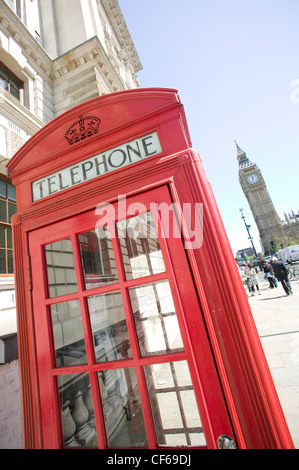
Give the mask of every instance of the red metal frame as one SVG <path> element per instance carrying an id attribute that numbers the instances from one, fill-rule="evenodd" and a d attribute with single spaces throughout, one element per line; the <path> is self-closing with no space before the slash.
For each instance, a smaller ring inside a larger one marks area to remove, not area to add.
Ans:
<path id="1" fill-rule="evenodd" d="M 167 268 L 172 280 L 172 291 L 176 296 L 177 308 L 183 312 L 181 319 L 194 383 L 209 448 L 216 448 L 218 434 L 227 434 L 233 437 L 238 448 L 294 448 L 260 342 L 247 300 L 212 191 L 206 178 L 199 155 L 192 149 L 183 107 L 175 89 L 140 89 L 111 94 L 92 100 L 70 110 L 52 121 L 27 142 L 8 164 L 8 173 L 17 189 L 18 213 L 13 219 L 14 251 L 18 316 L 19 355 L 21 377 L 24 447 L 29 448 L 43 448 L 47 439 L 47 446 L 60 447 L 58 421 L 54 419 L 57 400 L 49 391 L 53 389 L 52 371 L 54 362 L 49 365 L 50 337 L 36 326 L 36 312 L 51 302 L 34 295 L 42 263 L 42 253 L 36 242 L 45 243 L 48 234 L 72 232 L 71 222 L 84 220 L 84 214 L 95 210 L 98 203 L 116 202 L 119 194 L 148 202 L 149 195 L 173 201 L 180 207 L 185 203 L 202 203 L 204 210 L 203 227 L 204 233 L 202 246 L 197 249 L 185 249 L 183 257 L 176 254 L 176 240 L 167 240 L 163 245 L 165 259 L 169 260 Z M 34 202 L 32 202 L 31 182 L 153 131 L 157 131 L 163 152 L 158 154 Z M 63 135 L 80 116 L 100 116 L 101 122 L 98 134 L 70 146 Z M 147 394 L 142 394 L 151 447 L 155 447 Z M 193 315 L 194 303 L 189 295 L 191 284 L 197 297 L 198 315 Z M 204 361 L 198 346 L 199 338 L 203 340 L 203 348 L 210 360 Z M 97 404 L 97 426 L 101 427 L 101 407 Z M 144 391 L 144 378 L 137 366 L 139 384 Z M 52 431 L 52 436 L 44 435 L 44 426 Z M 49 353 L 39 349 L 44 340 Z M 188 234 L 183 231 L 183 242 L 188 243 Z M 51 403 L 42 400 L 50 393 Z M 216 387 L 212 389 L 206 383 L 210 381 Z M 103 439 L 99 447 L 106 447 Z M 88 338 L 88 328 L 85 324 L 85 332 Z M 94 391 L 97 385 L 92 377 Z M 129 333 L 134 334 L 131 324 Z"/>
<path id="2" fill-rule="evenodd" d="M 76 271 L 78 275 L 78 293 L 51 298 L 47 298 L 47 279 L 43 248 L 45 244 L 72 236 L 74 246 L 78 245 L 74 232 L 78 234 L 94 228 L 98 218 L 94 210 L 29 233 L 29 240 L 32 271 L 33 295 L 33 304 L 36 312 L 35 319 L 37 361 L 39 374 L 42 430 L 43 428 L 43 447 L 48 448 L 61 448 L 61 432 L 53 433 L 53 429 L 59 430 L 59 408 L 57 398 L 57 387 L 54 378 L 58 375 L 89 371 L 91 377 L 98 370 L 102 370 L 121 367 L 135 367 L 139 381 L 140 394 L 143 405 L 146 426 L 148 430 L 148 440 L 151 448 L 156 448 L 157 445 L 142 367 L 149 364 L 156 364 L 181 360 L 188 360 L 205 431 L 206 440 L 210 448 L 216 447 L 215 437 L 221 433 L 232 434 L 232 430 L 228 423 L 227 414 L 214 362 L 193 283 L 181 239 L 169 238 L 159 238 L 166 268 L 165 272 L 127 281 L 122 273 L 119 283 L 85 291 L 78 246 L 74 253 Z M 128 288 L 166 279 L 170 282 L 177 314 L 186 351 L 159 356 L 140 357 L 138 342 L 130 309 L 128 294 Z M 88 322 L 85 300 L 89 296 L 118 290 L 122 292 L 124 307 L 127 313 L 126 317 L 133 353 L 133 359 L 97 364 L 93 358 L 93 343 Z M 56 368 L 51 336 L 51 328 L 47 307 L 54 304 L 75 299 L 80 299 L 88 361 L 90 365 Z M 143 202 L 149 211 L 149 205 L 152 201 L 171 203 L 168 188 L 164 186 L 131 198 L 126 202 Z M 123 272 L 122 262 L 119 246 L 116 239 L 112 239 L 115 249 L 118 274 Z M 99 406 L 96 413 L 99 428 L 103 431 L 102 414 Z M 103 441 L 99 445 L 104 449 L 107 443 L 103 440 L 104 432 L 98 432 Z M 95 396 L 98 386 L 93 376 L 92 386 Z M 117 220 L 125 218 L 126 213 L 117 214 Z M 216 401 L 217 407 L 212 406 Z"/>

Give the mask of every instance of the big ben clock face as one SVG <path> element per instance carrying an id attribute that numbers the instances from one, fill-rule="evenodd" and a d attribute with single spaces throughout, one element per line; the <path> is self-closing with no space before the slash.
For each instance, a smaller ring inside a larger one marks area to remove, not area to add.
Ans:
<path id="1" fill-rule="evenodd" d="M 247 181 L 251 184 L 253 184 L 257 183 L 259 179 L 257 175 L 255 174 L 251 174 L 247 177 Z"/>

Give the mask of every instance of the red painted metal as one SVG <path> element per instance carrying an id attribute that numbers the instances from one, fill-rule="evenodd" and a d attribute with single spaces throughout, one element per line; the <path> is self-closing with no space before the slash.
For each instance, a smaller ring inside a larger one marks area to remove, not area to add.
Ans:
<path id="1" fill-rule="evenodd" d="M 70 236 L 74 239 L 76 268 L 79 273 L 79 252 L 75 234 L 91 228 L 97 221 L 95 210 L 99 203 L 111 202 L 117 210 L 118 195 L 125 195 L 131 202 L 141 202 L 147 206 L 151 203 L 172 202 L 182 209 L 184 203 L 203 203 L 203 242 L 201 247 L 187 249 L 189 235 L 184 228 L 182 239 L 169 238 L 160 240 L 167 272 L 148 278 L 154 280 L 168 278 L 171 287 L 185 348 L 183 353 L 170 354 L 167 359 L 177 360 L 183 357 L 188 360 L 198 405 L 200 410 L 208 448 L 216 448 L 218 435 L 227 434 L 234 438 L 237 448 L 259 449 L 294 448 L 278 398 L 215 200 L 198 155 L 192 148 L 183 106 L 175 89 L 137 89 L 106 95 L 89 101 L 70 110 L 53 120 L 27 142 L 8 164 L 8 173 L 17 189 L 18 213 L 13 217 L 14 253 L 18 314 L 19 356 L 21 376 L 24 448 L 58 448 L 62 446 L 58 400 L 55 390 L 55 379 L 62 371 L 54 367 L 54 352 L 52 346 L 48 310 L 56 300 L 47 298 L 45 281 L 46 275 L 42 248 L 44 244 Z M 151 132 L 157 132 L 162 149 L 160 153 L 65 189 L 33 202 L 31 186 L 33 182 Z M 127 313 L 128 328 L 133 342 L 134 359 L 126 359 L 122 364 L 136 368 L 149 445 L 157 447 L 151 411 L 142 369 L 143 365 L 153 363 L 153 359 L 138 357 L 137 339 L 132 320 Z M 92 343 L 85 306 L 86 292 L 83 288 L 83 278 L 79 276 L 79 294 L 67 294 L 59 301 L 79 298 L 82 308 L 88 363 L 79 369 L 90 373 L 93 396 L 98 396 L 98 384 L 94 376 L 99 366 L 92 362 Z M 70 144 L 64 136 L 79 118 L 95 116 L 101 120 L 96 133 Z M 100 449 L 107 445 L 104 434 L 102 405 L 97 400 L 95 410 Z M 127 281 L 122 277 L 119 282 L 125 309 L 129 313 L 128 287 L 139 284 L 135 280 Z M 121 271 L 120 254 L 114 241 L 117 267 Z M 79 366 L 64 368 L 63 373 L 73 373 Z M 114 291 L 114 286 L 106 286 L 101 292 Z M 160 356 L 154 360 L 162 363 L 167 358 Z M 117 218 L 125 216 L 116 212 Z"/>

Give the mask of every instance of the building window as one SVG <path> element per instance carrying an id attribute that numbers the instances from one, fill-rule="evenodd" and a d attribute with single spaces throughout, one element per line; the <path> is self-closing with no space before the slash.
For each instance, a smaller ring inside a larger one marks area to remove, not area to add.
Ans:
<path id="1" fill-rule="evenodd" d="M 0 87 L 4 88 L 6 90 L 16 98 L 20 101 L 21 101 L 21 97 L 23 88 L 23 82 L 18 79 L 13 73 L 0 62 Z"/>
<path id="2" fill-rule="evenodd" d="M 20 19 L 21 17 L 21 1 L 19 0 L 5 0 L 6 2 L 13 10 L 17 15 Z"/>
<path id="3" fill-rule="evenodd" d="M 0 274 L 13 274 L 13 264 L 12 241 L 12 230 L 11 221 L 12 215 L 17 212 L 16 201 L 16 193 L 15 188 L 10 182 L 6 180 L 0 179 Z"/>

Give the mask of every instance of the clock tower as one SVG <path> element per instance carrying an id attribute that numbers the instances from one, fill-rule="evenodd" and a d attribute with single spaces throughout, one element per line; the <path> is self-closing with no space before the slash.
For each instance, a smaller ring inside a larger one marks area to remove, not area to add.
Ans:
<path id="1" fill-rule="evenodd" d="M 237 149 L 237 157 L 239 164 L 239 180 L 244 193 L 246 197 L 258 229 L 261 241 L 265 252 L 269 253 L 273 252 L 273 243 L 276 250 L 280 249 L 280 245 L 284 243 L 284 234 L 281 221 L 276 211 L 266 186 L 264 179 L 260 170 L 255 163 L 252 163 L 244 152 L 235 141 Z"/>

